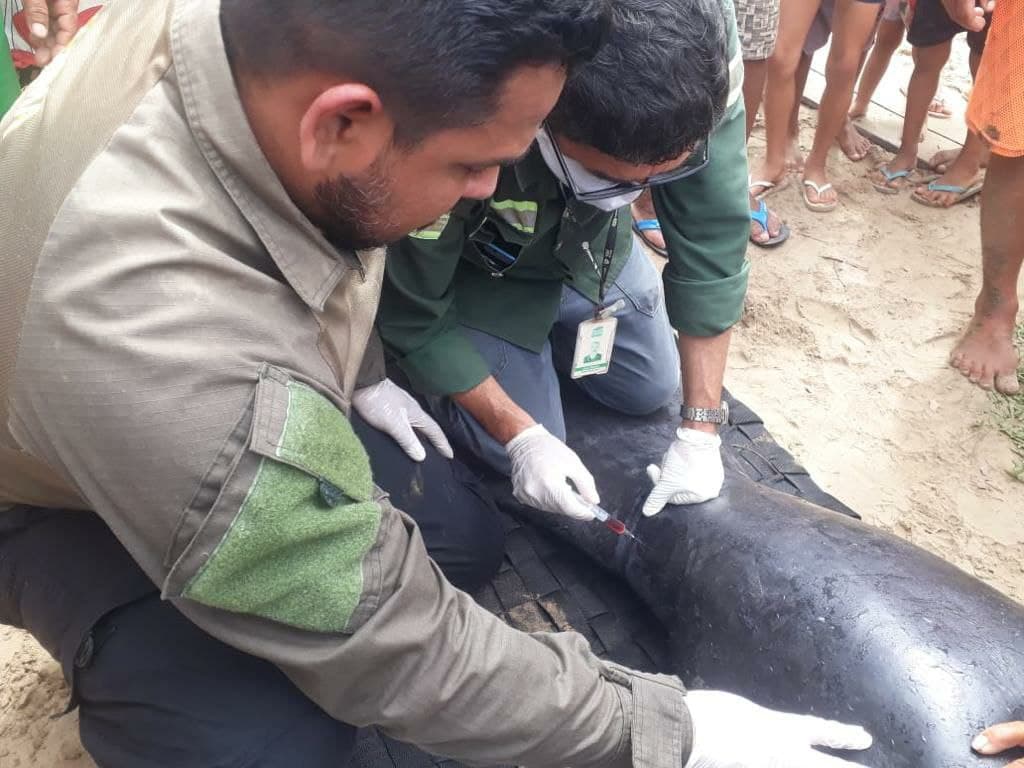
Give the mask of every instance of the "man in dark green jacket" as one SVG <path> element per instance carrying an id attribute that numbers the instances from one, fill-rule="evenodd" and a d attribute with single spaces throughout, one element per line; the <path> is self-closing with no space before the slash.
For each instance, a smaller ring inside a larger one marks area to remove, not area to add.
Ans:
<path id="1" fill-rule="evenodd" d="M 648 468 L 655 486 L 643 511 L 654 515 L 667 503 L 696 503 L 718 495 L 723 477 L 717 430 L 724 419 L 722 385 L 731 328 L 740 317 L 747 284 L 746 247 L 749 225 L 740 60 L 732 5 L 718 0 L 618 0 L 613 35 L 597 59 L 576 73 L 529 154 L 502 172 L 494 195 L 487 201 L 463 200 L 453 211 L 390 249 L 379 326 L 382 338 L 418 392 L 427 396 L 447 435 L 497 469 L 510 474 L 517 497 L 533 506 L 587 520 L 599 499 L 594 479 L 565 443 L 557 370 L 570 374 L 589 396 L 624 413 L 647 414 L 670 402 L 679 388 L 681 363 L 684 408 L 680 428 L 660 467 Z M 629 203 L 650 186 L 669 250 L 662 281 L 631 233 Z"/>

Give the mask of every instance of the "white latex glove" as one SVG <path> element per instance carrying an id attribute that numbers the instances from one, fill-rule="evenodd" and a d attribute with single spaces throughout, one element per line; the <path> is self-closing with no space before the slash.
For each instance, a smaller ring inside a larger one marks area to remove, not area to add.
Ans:
<path id="1" fill-rule="evenodd" d="M 451 459 L 454 455 L 451 446 L 438 423 L 426 413 L 413 397 L 387 378 L 378 383 L 355 391 L 352 398 L 353 407 L 368 424 L 391 436 L 411 459 L 421 463 L 426 457 L 426 451 L 413 430 L 420 430 L 444 457 Z"/>
<path id="2" fill-rule="evenodd" d="M 666 504 L 691 504 L 703 502 L 719 496 L 724 480 L 724 470 L 720 453 L 721 439 L 718 435 L 681 427 L 676 430 L 677 438 L 670 446 L 663 458 L 661 466 L 649 465 L 646 471 L 654 486 L 643 507 L 643 514 L 649 517 L 659 513 Z"/>
<path id="3" fill-rule="evenodd" d="M 872 736 L 861 727 L 804 715 L 795 715 L 767 709 L 737 695 L 716 691 L 690 691 L 686 696 L 694 731 L 693 750 L 685 768 L 862 768 L 854 763 L 814 750 L 813 745 L 837 749 L 864 750 L 872 745 Z"/>
<path id="4" fill-rule="evenodd" d="M 565 515 L 578 520 L 592 520 L 595 516 L 588 504 L 599 504 L 599 499 L 594 479 L 577 455 L 560 440 L 552 435 L 540 424 L 535 424 L 520 433 L 505 445 L 512 467 L 511 478 L 515 497 L 524 504 L 546 511 Z M 566 480 L 571 480 L 580 494 L 575 493 Z"/>

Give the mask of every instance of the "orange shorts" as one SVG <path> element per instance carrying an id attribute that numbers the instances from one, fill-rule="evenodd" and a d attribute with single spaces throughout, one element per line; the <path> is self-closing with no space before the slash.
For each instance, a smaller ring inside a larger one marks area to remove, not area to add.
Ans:
<path id="1" fill-rule="evenodd" d="M 967 111 L 967 121 L 970 128 L 981 136 L 996 154 L 1007 157 L 1024 157 L 1024 12 L 1015 0 L 1003 0 L 996 5 L 987 41 Z"/>

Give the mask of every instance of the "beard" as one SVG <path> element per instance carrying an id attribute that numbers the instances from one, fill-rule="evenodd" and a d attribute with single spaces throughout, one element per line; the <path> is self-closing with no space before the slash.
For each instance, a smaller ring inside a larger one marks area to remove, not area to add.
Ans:
<path id="1" fill-rule="evenodd" d="M 379 159 L 359 179 L 351 179 L 341 176 L 319 183 L 313 192 L 320 214 L 318 223 L 328 239 L 337 247 L 352 250 L 379 247 L 395 239 L 395 226 L 391 216 L 391 190 L 382 163 Z"/>

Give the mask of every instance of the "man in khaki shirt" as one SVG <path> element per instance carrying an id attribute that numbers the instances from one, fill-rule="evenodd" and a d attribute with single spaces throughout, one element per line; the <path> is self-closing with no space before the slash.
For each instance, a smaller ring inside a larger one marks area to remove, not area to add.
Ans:
<path id="1" fill-rule="evenodd" d="M 410 3 L 237 0 L 118 0 L 103 11 L 25 93 L 0 125 L 0 188 L 23 190 L 0 210 L 0 619 L 29 629 L 62 663 L 81 707 L 82 742 L 102 766 L 342 766 L 356 726 L 370 724 L 436 753 L 471 762 L 659 768 L 835 764 L 810 745 L 865 746 L 861 729 L 774 713 L 725 693 L 684 691 L 675 678 L 643 675 L 596 659 L 577 635 L 525 635 L 509 628 L 456 590 L 428 554 L 416 523 L 391 504 L 348 417 L 353 408 L 415 453 L 407 438 L 414 426 L 431 436 L 434 428 L 384 382 L 371 334 L 382 274 L 381 244 L 434 220 L 462 197 L 488 197 L 500 166 L 523 155 L 562 87 L 566 67 L 595 47 L 606 18 L 599 0 L 420 0 Z M 437 495 L 429 502 L 443 513 L 465 497 Z"/>

